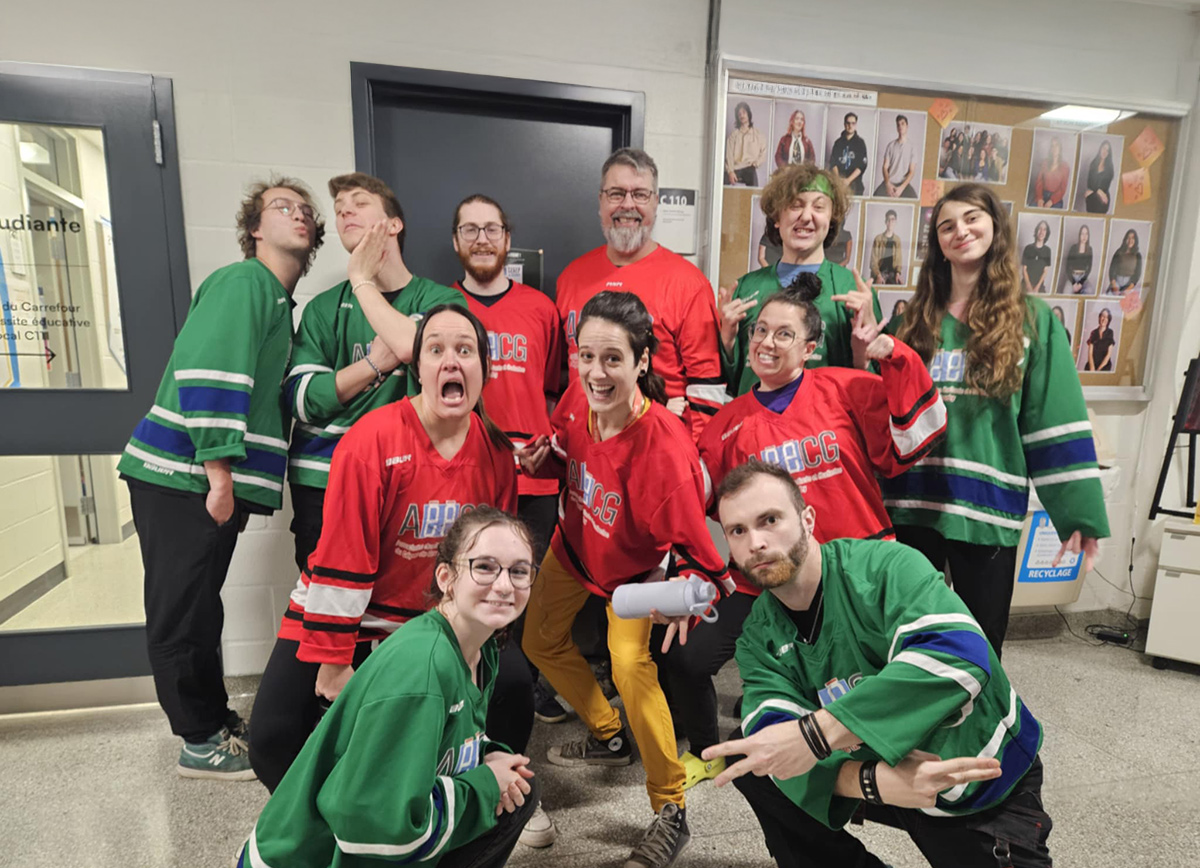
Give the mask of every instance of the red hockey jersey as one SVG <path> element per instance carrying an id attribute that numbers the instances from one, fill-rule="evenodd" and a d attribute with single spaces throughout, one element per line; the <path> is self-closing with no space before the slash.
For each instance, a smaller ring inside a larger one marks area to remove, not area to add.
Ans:
<path id="1" fill-rule="evenodd" d="M 465 297 L 469 310 L 477 316 L 487 329 L 490 353 L 490 378 L 482 393 L 487 413 L 519 448 L 536 436 L 552 433 L 545 395 L 558 395 L 563 353 L 561 325 L 557 309 L 549 297 L 531 287 L 514 281 L 502 296 L 482 300 L 468 292 L 459 280 L 454 285 Z M 536 478 L 519 474 L 519 495 L 553 495 L 558 493 L 558 480 Z"/>
<path id="2" fill-rule="evenodd" d="M 293 592 L 278 637 L 300 642 L 297 658 L 305 662 L 348 664 L 353 660 L 355 643 L 385 638 L 405 621 L 426 611 L 437 546 L 458 515 L 484 503 L 515 513 L 517 505 L 517 476 L 511 453 L 493 444 L 478 417 L 472 414 L 470 431 L 459 453 L 449 461 L 440 455 L 423 427 L 409 398 L 404 399 L 365 414 L 341 439 L 333 453 L 329 482 L 325 498 L 322 536 Z"/>
<path id="3" fill-rule="evenodd" d="M 587 407 L 577 380 L 578 349 L 576 335 L 579 314 L 588 300 L 603 290 L 632 292 L 642 300 L 652 317 L 654 331 L 660 345 L 653 361 L 654 370 L 665 379 L 667 397 L 687 397 L 683 418 L 696 441 L 709 418 L 722 407 L 726 397 L 721 373 L 718 340 L 718 321 L 713 290 L 701 271 L 682 257 L 661 246 L 641 260 L 622 268 L 612 264 L 603 245 L 574 260 L 559 276 L 556 287 L 557 305 L 565 330 L 571 378 L 564 401 L 581 413 Z"/>
<path id="4" fill-rule="evenodd" d="M 711 581 L 719 582 L 726 592 L 734 590 L 723 560 L 715 547 L 705 521 L 705 503 L 708 496 L 707 480 L 694 445 L 679 419 L 661 405 L 647 401 L 648 408 L 624 430 L 605 441 L 597 442 L 588 427 L 589 412 L 555 411 L 552 446 L 568 483 L 560 498 L 559 522 L 551 544 L 557 558 L 589 591 L 609 598 L 621 584 L 640 581 L 663 562 L 673 548 L 682 575 L 696 573 Z"/>
<path id="5" fill-rule="evenodd" d="M 897 340 L 891 357 L 880 363 L 881 375 L 840 367 L 808 369 L 788 407 L 779 414 L 765 407 L 751 391 L 744 394 L 722 409 L 705 430 L 698 447 L 714 490 L 733 468 L 753 457 L 788 469 L 816 514 L 815 538 L 822 543 L 838 538 L 895 539 L 875 473 L 890 477 L 903 472 L 921 457 L 945 434 L 947 412 L 924 364 L 912 349 Z M 731 570 L 740 591 L 759 593 L 741 574 Z"/>

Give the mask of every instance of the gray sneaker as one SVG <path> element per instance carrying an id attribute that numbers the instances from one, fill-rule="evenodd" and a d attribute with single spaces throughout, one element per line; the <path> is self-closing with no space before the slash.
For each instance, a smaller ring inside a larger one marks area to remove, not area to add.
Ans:
<path id="1" fill-rule="evenodd" d="M 223 727 L 205 742 L 197 744 L 185 742 L 180 754 L 177 769 L 180 776 L 190 778 L 240 781 L 256 779 L 256 775 L 250 764 L 247 742 L 231 734 L 227 727 Z"/>
<path id="2" fill-rule="evenodd" d="M 666 868 L 674 862 L 690 839 L 690 835 L 686 822 L 686 809 L 672 803 L 667 803 L 663 807 L 625 863 L 623 868 Z"/>
<path id="3" fill-rule="evenodd" d="M 571 767 L 590 765 L 621 766 L 632 764 L 632 751 L 627 729 L 623 727 L 616 735 L 604 741 L 598 740 L 589 733 L 584 738 L 548 748 L 547 760 L 553 765 Z"/>

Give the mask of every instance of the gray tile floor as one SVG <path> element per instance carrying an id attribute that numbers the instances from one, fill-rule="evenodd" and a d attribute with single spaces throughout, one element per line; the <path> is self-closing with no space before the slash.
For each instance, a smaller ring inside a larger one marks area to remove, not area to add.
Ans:
<path id="1" fill-rule="evenodd" d="M 1005 663 L 1013 683 L 1045 725 L 1046 805 L 1056 824 L 1050 843 L 1059 866 L 1196 867 L 1200 859 L 1200 666 L 1155 672 L 1146 657 L 1123 649 L 1090 647 L 1064 634 L 1050 639 L 1015 641 L 1006 646 Z M 226 867 L 265 801 L 266 793 L 257 783 L 224 784 L 181 779 L 172 771 L 178 748 L 156 706 L 0 718 L 0 864 L 142 868 Z M 515 866 L 618 866 L 651 818 L 640 767 L 575 772 L 538 763 L 545 795 L 562 834 L 555 846 L 539 852 L 519 847 L 510 863 Z M 694 839 L 679 864 L 701 868 L 771 865 L 752 814 L 734 788 L 718 791 L 706 782 L 689 794 L 689 821 Z M 869 825 L 860 833 L 874 851 L 897 868 L 927 864 L 906 837 L 893 830 Z M 580 734 L 582 726 L 575 720 L 558 726 L 537 725 L 530 751 L 543 758 L 546 746 Z M 718 679 L 722 709 L 727 711 L 738 690 L 736 668 L 729 666 Z M 244 696 L 236 703 L 245 714 L 251 700 Z"/>

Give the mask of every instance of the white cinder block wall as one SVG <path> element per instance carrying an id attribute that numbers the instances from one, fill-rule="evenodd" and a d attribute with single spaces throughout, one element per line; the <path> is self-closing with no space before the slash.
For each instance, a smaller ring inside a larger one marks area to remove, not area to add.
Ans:
<path id="1" fill-rule="evenodd" d="M 45 28 L 45 9 L 34 4 L 9 4 L 0 33 L 0 57 L 12 60 L 149 72 L 173 78 L 192 286 L 239 255 L 231 222 L 243 185 L 273 169 L 296 175 L 314 187 L 328 213 L 324 182 L 333 174 L 353 168 L 349 62 L 364 61 L 643 91 L 646 95 L 646 148 L 658 159 L 664 185 L 703 188 L 705 132 L 704 76 L 708 3 L 703 0 L 613 0 L 604 4 L 535 0 L 502 6 L 470 0 L 443 4 L 398 0 L 355 0 L 343 3 L 214 0 L 201 6 L 113 0 L 101 10 L 82 0 L 60 0 L 54 7 L 55 27 Z M 1079 93 L 1098 101 L 1195 100 L 1196 22 L 1182 9 L 1130 3 L 1014 0 L 1000 5 L 912 0 L 898 22 L 894 1 L 847 2 L 836 8 L 806 0 L 723 0 L 721 47 L 731 53 L 765 60 L 853 68 L 917 83 L 933 80 L 1005 84 L 1019 90 Z M 1132 531 L 1139 535 L 1139 575 L 1153 575 L 1153 553 L 1141 553 L 1144 532 L 1134 513 L 1146 505 L 1147 463 L 1159 452 L 1179 382 L 1172 374 L 1196 349 L 1195 286 L 1200 279 L 1200 256 L 1192 256 L 1200 211 L 1200 180 L 1188 180 L 1169 297 L 1158 313 L 1169 317 L 1151 406 L 1105 408 L 1101 428 L 1115 445 L 1124 475 L 1122 498 L 1111 506 L 1116 541 L 1108 546 L 1101 569 L 1120 583 Z M 241 540 L 226 591 L 226 661 L 230 674 L 261 671 L 295 573 L 286 510 L 269 519 L 254 519 Z M 314 269 L 297 290 L 302 302 L 341 278 L 346 258 L 332 231 Z M 1125 605 L 1128 600 L 1093 576 L 1085 592 L 1084 605 Z M 1119 40 L 1134 63 L 1115 63 L 1113 47 Z M 883 32 L 864 23 L 882 17 L 900 27 Z"/>

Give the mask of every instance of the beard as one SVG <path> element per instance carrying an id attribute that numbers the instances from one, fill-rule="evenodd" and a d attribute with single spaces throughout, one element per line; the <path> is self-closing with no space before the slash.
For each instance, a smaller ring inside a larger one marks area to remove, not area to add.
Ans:
<path id="1" fill-rule="evenodd" d="M 771 590 L 789 583 L 797 576 L 807 557 L 807 532 L 802 532 L 802 537 L 787 553 L 783 558 L 777 559 L 772 566 L 764 570 L 753 571 L 753 567 L 763 560 L 753 561 L 744 566 L 737 564 L 738 568 L 750 583 L 763 590 Z"/>
<path id="2" fill-rule="evenodd" d="M 640 213 L 635 210 L 626 209 L 614 212 L 610 220 L 622 218 L 637 218 L 643 221 L 638 226 L 626 227 L 618 226 L 610 222 L 609 226 L 603 228 L 603 233 L 607 242 L 618 252 L 624 255 L 630 255 L 642 248 L 650 239 L 653 227 L 653 221 L 647 223 Z"/>
<path id="3" fill-rule="evenodd" d="M 502 250 L 488 243 L 482 244 L 476 243 L 465 252 L 458 252 L 461 265 L 466 273 L 475 281 L 480 284 L 486 284 L 497 278 L 504 268 L 506 259 L 507 248 Z M 488 253 L 494 251 L 495 257 L 490 265 L 482 265 L 475 263 L 472 259 L 472 254 Z"/>

